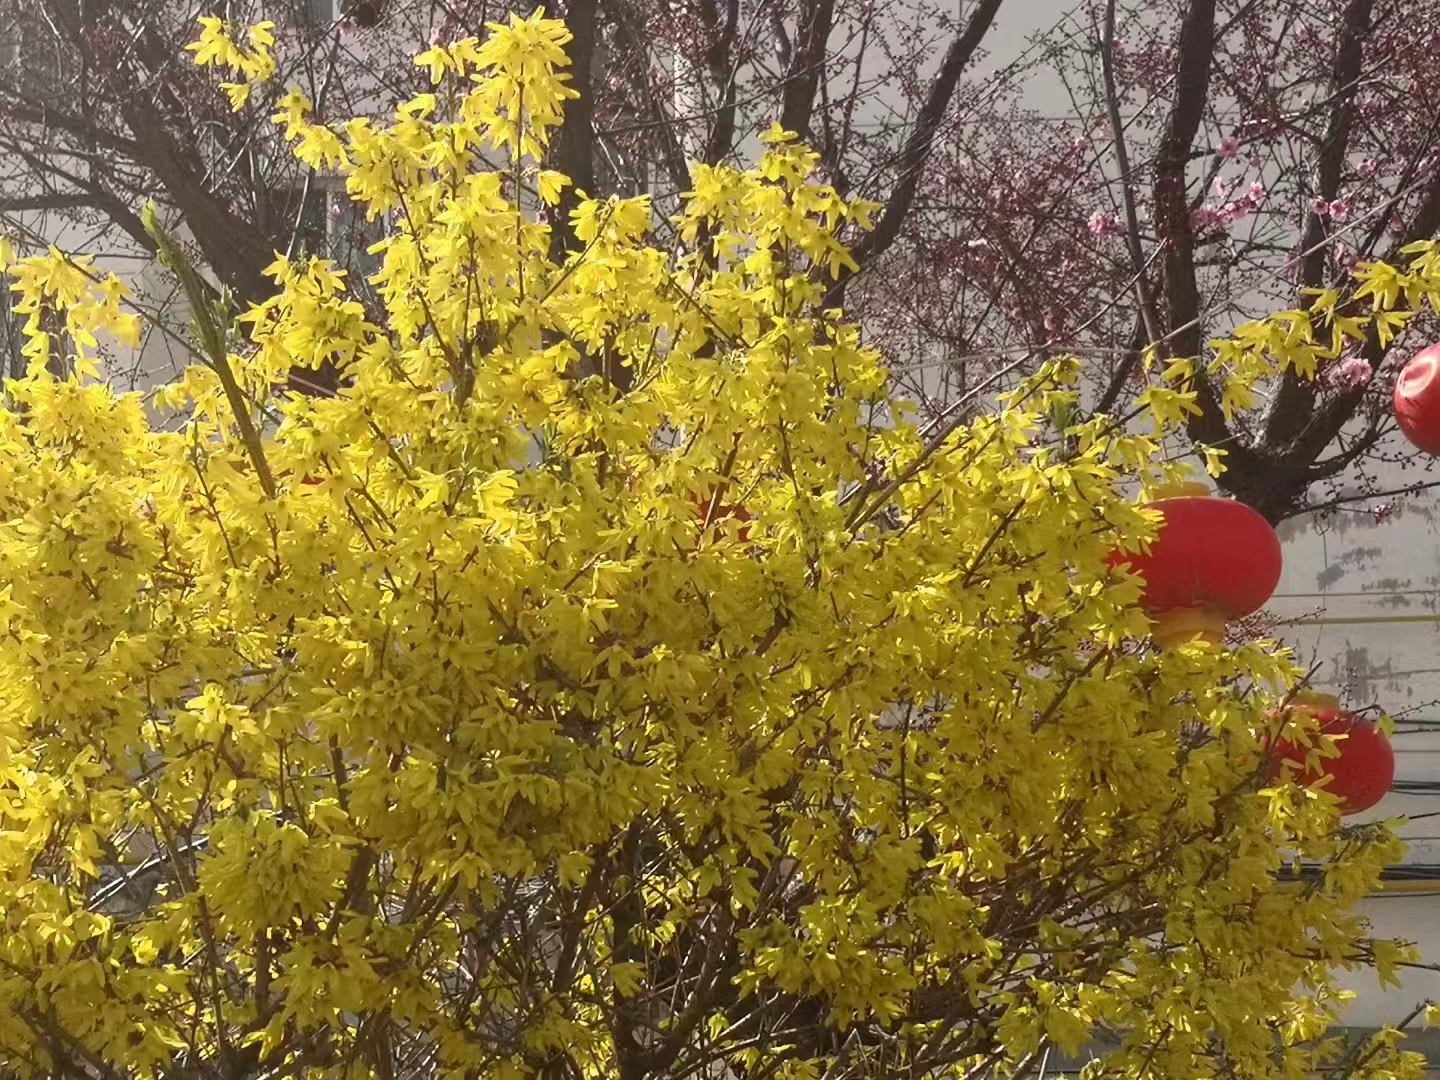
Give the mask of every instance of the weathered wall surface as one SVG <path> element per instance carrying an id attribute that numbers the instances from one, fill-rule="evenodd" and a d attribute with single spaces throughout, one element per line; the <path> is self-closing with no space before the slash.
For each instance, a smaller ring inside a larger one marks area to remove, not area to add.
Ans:
<path id="1" fill-rule="evenodd" d="M 1315 666 L 1314 683 L 1356 708 L 1379 706 L 1396 720 L 1397 784 L 1391 795 L 1362 819 L 1408 817 L 1401 830 L 1410 846 L 1404 862 L 1415 880 L 1400 882 L 1365 905 L 1377 933 L 1417 941 L 1427 963 L 1440 963 L 1440 488 L 1411 494 L 1358 498 L 1326 512 L 1293 519 L 1280 527 L 1286 566 L 1270 610 L 1295 622 L 1282 632 L 1302 663 Z M 1375 1026 L 1400 1019 L 1420 1000 L 1440 997 L 1440 972 L 1410 969 L 1400 989 L 1379 990 L 1371 974 L 1350 980 L 1358 995 L 1347 1018 L 1355 1025 Z M 1433 481 L 1440 473 L 1421 461 L 1404 468 L 1396 463 L 1371 479 L 1372 490 L 1384 492 Z M 1389 448 L 1397 459 L 1407 452 L 1397 436 Z M 1338 498 L 1361 495 L 1359 486 L 1335 493 Z"/>

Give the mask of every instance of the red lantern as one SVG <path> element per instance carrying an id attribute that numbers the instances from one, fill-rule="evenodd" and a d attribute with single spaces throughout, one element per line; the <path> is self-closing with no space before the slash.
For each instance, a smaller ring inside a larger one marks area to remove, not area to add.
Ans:
<path id="1" fill-rule="evenodd" d="M 714 492 L 709 497 L 696 500 L 697 516 L 704 522 L 708 513 L 712 527 L 725 518 L 732 518 L 740 522 L 749 522 L 753 520 L 752 516 L 744 506 L 736 504 L 717 504 L 711 514 L 711 505 L 716 501 Z M 737 539 L 742 542 L 748 541 L 750 534 L 749 526 L 743 526 L 737 530 Z"/>
<path id="2" fill-rule="evenodd" d="M 1393 399 L 1395 417 L 1403 434 L 1417 448 L 1429 454 L 1440 455 L 1440 342 L 1421 350 L 1409 361 L 1396 382 Z"/>
<path id="3" fill-rule="evenodd" d="M 1203 482 L 1164 486 L 1150 505 L 1165 516 L 1148 554 L 1111 553 L 1111 565 L 1127 564 L 1146 581 L 1140 605 L 1153 622 L 1152 635 L 1157 644 L 1166 648 L 1198 638 L 1216 644 L 1223 642 L 1226 622 L 1256 612 L 1270 598 L 1279 581 L 1282 563 L 1279 539 L 1260 513 L 1236 501 L 1212 496 Z"/>
<path id="4" fill-rule="evenodd" d="M 308 486 L 318 486 L 324 483 L 325 478 L 307 474 L 302 478 L 301 483 Z M 293 470 L 287 470 L 281 472 L 277 475 L 277 479 L 293 479 Z"/>
<path id="5" fill-rule="evenodd" d="M 1270 778 L 1278 778 L 1288 762 L 1300 774 L 1298 782 L 1308 787 L 1324 782 L 1324 789 L 1341 799 L 1341 814 L 1355 814 L 1374 807 L 1390 789 L 1394 781 L 1395 763 L 1393 748 L 1378 724 L 1340 709 L 1339 700 L 1332 695 L 1307 692 L 1296 695 L 1290 709 L 1314 714 L 1319 721 L 1318 732 L 1335 738 L 1338 757 L 1321 758 L 1312 769 L 1306 770 L 1307 749 L 1283 738 L 1276 741 L 1271 751 Z"/>

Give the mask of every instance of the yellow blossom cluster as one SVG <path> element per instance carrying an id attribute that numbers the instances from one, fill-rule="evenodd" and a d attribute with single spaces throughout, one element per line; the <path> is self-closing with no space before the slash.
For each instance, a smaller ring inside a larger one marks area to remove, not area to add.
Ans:
<path id="1" fill-rule="evenodd" d="M 57 379 L 35 353 L 0 410 L 0 1055 L 8 1074 L 119 1077 L 840 1078 L 1003 1074 L 1107 1038 L 1106 1076 L 1294 1078 L 1348 1059 L 1353 1077 L 1417 1077 L 1390 1033 L 1355 1051 L 1325 1037 L 1344 996 L 1334 972 L 1367 963 L 1392 979 L 1404 949 L 1370 937 L 1353 909 L 1399 848 L 1385 826 L 1338 831 L 1333 796 L 1266 780 L 1259 754 L 1268 699 L 1296 677 L 1287 656 L 1264 645 L 1149 649 L 1136 579 L 1107 568 L 1110 551 L 1154 534 L 1125 486 L 1164 473 L 1158 442 L 1185 415 L 1189 369 L 1163 372 L 1149 399 L 1153 436 L 1098 418 L 1074 426 L 1063 453 L 1042 438 L 1044 419 L 1075 396 L 1076 361 L 1051 360 L 978 420 L 933 431 L 907 421 L 858 329 L 822 306 L 824 280 L 849 258 L 836 230 L 864 226 L 871 208 L 812 180 L 816 156 L 777 130 L 752 168 L 699 167 L 675 225 L 684 253 L 659 248 L 648 199 L 583 199 L 571 218 L 579 247 L 556 262 L 543 216 L 568 181 L 542 162 L 565 101 L 565 27 L 538 14 L 420 56 L 441 91 L 401 105 L 390 123 L 319 124 L 295 91 L 276 117 L 307 164 L 339 171 L 355 201 L 390 220 L 370 313 L 329 261 L 275 262 L 275 291 L 161 396 L 185 423 L 158 431 L 141 402 L 85 375 Z M 55 252 L 10 267 L 21 300 L 62 310 L 76 342 L 128 325 L 117 289 Z M 238 45 L 207 19 L 195 59 L 265 78 L 269 28 Z M 345 378 L 333 397 L 277 396 L 289 371 L 332 362 Z M 481 148 L 505 148 L 515 168 L 481 168 Z M 1304 337 L 1265 345 L 1292 360 Z"/>
<path id="2" fill-rule="evenodd" d="M 200 34 L 197 40 L 187 45 L 186 50 L 195 53 L 194 62 L 202 66 L 216 66 L 229 69 L 244 77 L 245 82 L 224 82 L 221 86 L 236 111 L 248 103 L 253 87 L 268 80 L 275 74 L 276 64 L 271 50 L 275 42 L 273 21 L 264 21 L 245 28 L 245 45 L 237 43 L 227 31 L 224 19 L 212 16 L 203 16 L 199 18 Z"/>

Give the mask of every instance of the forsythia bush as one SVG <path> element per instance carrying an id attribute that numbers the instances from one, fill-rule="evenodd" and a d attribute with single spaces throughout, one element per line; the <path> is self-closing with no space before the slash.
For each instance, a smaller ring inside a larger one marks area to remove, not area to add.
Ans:
<path id="1" fill-rule="evenodd" d="M 1333 797 L 1263 781 L 1264 711 L 1296 674 L 1270 647 L 1148 649 L 1135 579 L 1105 569 L 1107 552 L 1153 534 L 1133 487 L 1161 476 L 1159 443 L 1193 401 L 1191 364 L 1172 362 L 1145 394 L 1153 435 L 1100 418 L 1071 428 L 1063 454 L 1041 440 L 1042 418 L 1075 396 L 1076 364 L 1054 360 L 971 425 L 919 431 L 888 400 L 882 363 L 820 298 L 825 274 L 848 258 L 834 231 L 870 210 L 809 179 L 815 157 L 778 131 L 755 168 L 701 167 L 674 227 L 682 254 L 654 247 L 647 200 L 583 201 L 573 218 L 581 249 L 554 262 L 545 215 L 568 181 L 539 165 L 566 98 L 563 25 L 537 16 L 422 55 L 438 89 L 401 107 L 393 125 L 321 126 L 296 92 L 280 116 L 304 161 L 345 175 L 352 196 L 393 222 L 375 283 L 385 311 L 369 315 L 326 261 L 273 265 L 277 294 L 229 331 L 201 315 L 202 360 L 164 394 L 184 424 L 154 424 L 142 403 L 93 379 L 98 337 L 134 331 L 118 285 L 54 251 L 9 265 L 31 326 L 31 375 L 10 385 L 0 425 L 0 1051 L 6 1075 L 119 1077 L 839 1078 L 1004 1075 L 1095 1038 L 1110 1047 L 1107 1076 L 1296 1077 L 1326 1065 L 1377 1078 L 1419 1075 L 1389 1034 L 1358 1048 L 1327 1040 L 1339 968 L 1404 962 L 1399 944 L 1373 941 L 1351 909 L 1398 850 L 1384 826 L 1339 829 Z M 1233 390 L 1343 342 L 1332 297 L 1249 328 L 1219 352 Z M 268 28 L 238 44 L 207 21 L 199 59 L 268 78 Z M 1429 255 L 1370 290 L 1385 313 L 1434 293 Z M 340 366 L 347 385 L 329 399 L 274 395 L 293 367 Z M 44 310 L 64 316 L 76 375 L 48 374 Z M 480 169 L 483 145 L 505 149 L 514 168 Z M 1280 872 L 1299 859 L 1320 869 L 1302 882 Z"/>

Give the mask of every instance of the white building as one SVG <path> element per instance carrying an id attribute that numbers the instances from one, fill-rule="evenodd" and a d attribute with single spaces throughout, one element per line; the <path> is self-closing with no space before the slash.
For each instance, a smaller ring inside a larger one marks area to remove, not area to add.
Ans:
<path id="1" fill-rule="evenodd" d="M 1286 632 L 1304 660 L 1318 662 L 1317 685 L 1338 692 L 1346 703 L 1358 707 L 1380 705 L 1397 718 L 1398 783 L 1395 792 L 1372 813 L 1379 817 L 1410 815 L 1402 831 L 1411 844 L 1405 863 L 1413 880 L 1399 881 L 1365 906 L 1378 934 L 1414 939 L 1431 962 L 1440 961 L 1440 698 L 1440 491 L 1355 503 L 1328 515 L 1299 518 L 1281 527 L 1286 569 L 1271 610 L 1296 621 Z M 1440 972 L 1409 970 L 1402 989 L 1381 991 L 1371 975 L 1352 979 L 1358 995 L 1346 1019 L 1357 1032 L 1397 1021 L 1424 998 L 1440 998 Z M 316 247 L 345 245 L 344 196 L 321 179 L 290 207 Z M 1003 10 L 982 69 L 996 70 L 1025 48 L 1027 35 L 1054 23 L 1057 13 L 1049 4 L 1021 3 Z M 122 385 L 145 387 L 170 378 L 186 361 L 184 352 L 162 333 L 152 332 L 137 355 L 117 357 L 111 375 Z M 147 304 L 166 311 L 169 286 L 138 249 L 111 240 L 99 265 L 127 277 Z M 65 248 L 92 249 L 92 236 L 38 212 L 18 211 L 5 217 Z M 1032 99 L 1058 113 L 1069 107 L 1060 84 L 1038 81 L 1029 88 Z M 339 18 L 338 0 L 305 0 L 311 22 L 322 24 Z M 24 63 L 25 55 L 17 42 L 0 42 L 0 68 Z M 1430 1053 L 1440 1076 L 1440 1041 L 1418 1036 L 1412 1045 Z M 1386 500 L 1395 506 L 1388 520 L 1378 521 L 1370 509 Z M 1415 481 L 1412 473 L 1380 486 L 1399 488 Z M 3 346 L 5 298 L 0 298 L 0 350 Z M 682 100 L 681 105 L 698 112 L 704 103 Z"/>
<path id="2" fill-rule="evenodd" d="M 1395 719 L 1396 784 L 1391 794 L 1361 820 L 1407 817 L 1400 830 L 1410 848 L 1385 891 L 1368 901 L 1365 911 L 1378 934 L 1416 941 L 1429 963 L 1440 963 L 1440 721 L 1440 491 L 1428 490 L 1414 494 L 1360 499 L 1326 513 L 1292 519 L 1279 528 L 1285 555 L 1284 573 L 1270 610 L 1295 622 L 1283 632 L 1302 663 L 1317 665 L 1316 685 L 1334 692 L 1354 708 L 1379 706 Z M 1358 995 L 1348 1017 L 1355 1026 L 1374 1027 L 1400 1020 L 1422 999 L 1440 999 L 1440 972 L 1412 969 L 1403 974 L 1403 988 L 1380 991 L 1372 975 L 1351 980 Z M 1398 470 L 1377 480 L 1381 491 L 1429 481 L 1430 474 Z M 1395 450 L 1404 448 L 1397 435 Z"/>

